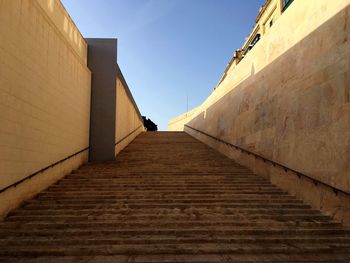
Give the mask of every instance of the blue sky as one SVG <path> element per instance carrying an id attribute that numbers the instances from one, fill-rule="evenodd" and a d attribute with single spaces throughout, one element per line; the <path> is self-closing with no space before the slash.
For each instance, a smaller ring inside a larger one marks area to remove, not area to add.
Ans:
<path id="1" fill-rule="evenodd" d="M 84 37 L 118 38 L 118 62 L 142 114 L 152 119 L 158 126 L 160 130 L 166 130 L 169 119 L 185 112 L 187 107 L 187 96 L 189 109 L 193 108 L 201 104 L 212 91 L 222 74 L 234 51 L 241 47 L 252 28 L 259 9 L 266 0 L 97 0 L 61 0 Z"/>

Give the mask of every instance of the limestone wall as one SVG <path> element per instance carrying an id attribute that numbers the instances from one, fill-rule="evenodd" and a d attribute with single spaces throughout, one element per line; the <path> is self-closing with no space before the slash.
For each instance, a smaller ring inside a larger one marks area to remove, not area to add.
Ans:
<path id="1" fill-rule="evenodd" d="M 263 37 L 237 66 L 227 72 L 227 76 L 217 88 L 198 109 L 199 115 L 187 119 L 189 125 L 221 139 L 264 156 L 344 191 L 350 191 L 350 82 L 349 74 L 350 68 L 350 46 L 349 42 L 350 30 L 350 0 L 335 0 L 330 3 L 328 0 L 295 0 Z M 305 188 L 300 192 L 297 188 L 303 188 L 295 178 L 287 182 L 278 182 L 287 189 L 291 187 L 302 196 L 311 188 Z M 205 138 L 196 133 L 186 129 L 190 133 L 230 156 L 229 150 L 223 146 L 211 143 L 209 138 Z M 325 195 L 313 193 L 318 207 L 322 208 Z M 253 170 L 256 162 L 246 162 Z M 288 177 L 279 174 L 280 181 Z M 349 212 L 349 201 L 345 206 Z M 344 202 L 340 205 L 344 207 Z"/>
<path id="2" fill-rule="evenodd" d="M 200 113 L 201 108 L 199 107 L 197 108 L 195 108 L 190 111 L 183 114 L 169 121 L 168 126 L 168 131 L 183 131 L 184 129 L 184 125 L 192 119 L 199 113 Z"/>
<path id="3" fill-rule="evenodd" d="M 117 89 L 116 96 L 116 126 L 115 143 L 116 141 L 115 150 L 116 155 L 124 148 L 139 134 L 144 130 L 143 122 L 140 113 L 136 104 L 133 99 L 132 95 L 124 78 L 119 68 L 116 80 L 116 85 Z"/>
<path id="4" fill-rule="evenodd" d="M 350 106 L 349 91 L 350 47 L 348 39 L 350 33 L 347 1 L 342 0 L 332 1 L 331 5 L 326 1 L 297 1 L 292 4 L 260 42 L 255 46 L 205 102 L 201 107 L 201 114 L 188 123 L 189 125 L 256 152 L 287 165 L 344 190 L 350 190 L 349 161 L 350 139 Z"/>
<path id="5" fill-rule="evenodd" d="M 28 1 L 14 0 L 0 0 L 0 142 L 0 190 L 52 164 L 88 147 L 89 137 L 90 87 L 91 80 L 90 72 L 86 65 L 87 57 L 87 45 L 78 30 L 61 4 L 58 0 L 32 0 Z M 27 197 L 43 189 L 87 160 L 87 150 L 77 156 L 46 171 L 34 180 L 26 182 L 28 187 L 22 186 L 8 190 L 0 194 L 0 214 L 4 213 Z"/>

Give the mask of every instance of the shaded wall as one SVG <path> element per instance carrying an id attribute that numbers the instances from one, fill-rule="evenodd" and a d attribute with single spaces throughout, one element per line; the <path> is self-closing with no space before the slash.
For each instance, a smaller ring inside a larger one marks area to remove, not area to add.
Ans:
<path id="1" fill-rule="evenodd" d="M 117 39 L 110 39 L 88 38 L 86 40 L 89 46 L 88 59 L 88 66 L 92 73 L 91 98 L 90 129 L 90 138 L 89 161 L 100 161 L 113 160 L 115 159 L 114 140 L 116 125 L 116 84 L 115 82 L 117 66 Z"/>
<path id="2" fill-rule="evenodd" d="M 29 1 L 13 0 L 0 0 L 0 147 L 0 189 L 4 189 L 10 185 L 46 167 L 75 153 L 80 152 L 79 154 L 38 175 L 36 179 L 5 191 L 0 194 L 0 215 L 18 204 L 22 200 L 43 189 L 87 160 L 87 149 L 89 142 L 90 82 L 90 72 L 86 65 L 87 57 L 87 45 L 67 13 L 58 0 L 33 0 Z"/>
<path id="3" fill-rule="evenodd" d="M 266 34 L 237 66 L 229 70 L 227 77 L 199 108 L 195 117 L 191 116 L 187 119 L 188 125 L 231 143 L 254 152 L 292 168 L 307 175 L 346 192 L 350 192 L 350 81 L 349 77 L 350 63 L 350 51 L 349 38 L 350 34 L 349 1 L 345 0 L 325 1 L 305 1 L 295 0 Z M 318 208 L 328 205 L 332 206 L 334 214 L 342 210 L 343 216 L 349 219 L 350 215 L 344 211 L 349 211 L 349 199 L 344 197 L 339 203 L 325 202 L 328 193 L 313 191 L 311 186 L 302 185 L 297 177 L 293 178 L 283 174 L 274 174 L 274 182 L 300 196 L 305 197 Z M 233 154 L 224 146 L 212 143 L 210 139 L 188 129 L 184 130 L 234 158 L 241 158 L 237 154 Z M 248 161 L 246 165 L 254 170 L 257 163 Z M 262 172 L 271 176 L 274 172 L 264 168 Z M 308 191 L 314 196 L 306 196 Z"/>
<path id="4" fill-rule="evenodd" d="M 118 67 L 117 71 L 116 86 L 117 87 L 116 98 L 117 103 L 116 106 L 116 119 L 115 142 L 115 154 L 117 154 L 131 142 L 137 135 L 141 133 L 144 129 L 142 118 L 138 108 L 134 100 L 129 88 L 119 67 Z"/>
<path id="5" fill-rule="evenodd" d="M 86 39 L 89 46 L 89 50 L 88 65 L 92 73 L 92 82 L 90 130 L 90 138 L 89 161 L 106 161 L 115 160 L 116 155 L 134 139 L 140 132 L 144 130 L 141 115 L 131 93 L 122 73 L 117 63 L 117 39 L 91 38 Z"/>

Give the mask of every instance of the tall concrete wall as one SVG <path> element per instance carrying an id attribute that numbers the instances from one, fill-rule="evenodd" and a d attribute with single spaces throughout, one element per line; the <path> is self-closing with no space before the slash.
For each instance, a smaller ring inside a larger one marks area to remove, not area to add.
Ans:
<path id="1" fill-rule="evenodd" d="M 114 160 L 115 156 L 114 144 L 115 142 L 114 138 L 116 126 L 116 85 L 115 81 L 117 68 L 117 39 L 94 39 L 89 38 L 87 41 L 89 45 L 89 53 L 88 65 L 92 72 L 92 84 L 91 105 L 90 128 L 90 141 L 89 160 L 93 161 Z"/>
<path id="2" fill-rule="evenodd" d="M 350 69 L 350 13 L 349 0 L 310 0 L 306 1 L 295 0 L 263 37 L 237 66 L 229 70 L 226 77 L 202 105 L 197 108 L 197 113 L 180 122 L 186 122 L 192 127 L 212 135 L 218 138 L 259 154 L 343 191 L 350 192 L 350 83 L 349 75 Z M 298 178 L 298 176 L 282 172 L 251 159 L 222 144 L 215 142 L 207 136 L 186 128 L 189 133 L 249 167 L 259 173 L 267 175 L 273 182 L 306 200 L 314 206 L 332 214 L 342 220 L 350 220 L 350 204 L 349 195 L 340 193 L 337 195 L 330 190 Z"/>
<path id="3" fill-rule="evenodd" d="M 134 100 L 129 88 L 119 67 L 118 66 L 117 72 L 116 85 L 117 89 L 116 96 L 116 114 L 115 145 L 115 154 L 117 154 L 129 144 L 135 137 L 141 133 L 144 129 L 142 118 L 138 108 Z"/>
<path id="4" fill-rule="evenodd" d="M 28 1 L 14 0 L 0 0 L 0 150 L 0 189 L 3 189 L 44 168 L 75 153 L 81 153 L 39 174 L 34 178 L 0 193 L 0 214 L 4 214 L 24 199 L 44 189 L 49 185 L 78 166 L 87 161 L 87 150 L 80 152 L 88 147 L 89 142 L 90 85 L 91 81 L 90 72 L 86 65 L 87 57 L 87 45 L 67 13 L 58 0 L 32 0 Z"/>
<path id="5" fill-rule="evenodd" d="M 89 161 L 95 161 L 114 160 L 116 155 L 134 139 L 139 133 L 143 131 L 143 124 L 141 115 L 121 71 L 117 63 L 117 39 L 98 39 L 88 38 L 87 41 L 89 45 L 89 52 L 88 65 L 92 72 L 91 118 L 90 127 L 90 142 Z"/>

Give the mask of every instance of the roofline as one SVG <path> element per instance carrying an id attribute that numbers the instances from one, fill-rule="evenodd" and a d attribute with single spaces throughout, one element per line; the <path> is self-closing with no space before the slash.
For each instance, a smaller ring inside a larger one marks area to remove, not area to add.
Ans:
<path id="1" fill-rule="evenodd" d="M 239 50 L 243 50 L 252 39 L 255 35 L 259 28 L 259 26 L 258 22 L 265 11 L 272 1 L 273 0 L 266 0 L 265 4 L 262 5 L 257 16 L 255 20 L 255 24 L 252 31 L 251 32 L 242 46 Z M 227 65 L 216 87 L 218 87 L 225 78 L 227 74 L 228 70 L 231 66 L 235 58 L 233 55 L 230 61 Z"/>
<path id="2" fill-rule="evenodd" d="M 261 17 L 264 12 L 272 1 L 273 0 L 266 0 L 265 4 L 262 5 L 257 16 L 255 20 L 255 23 L 257 23 Z"/>

